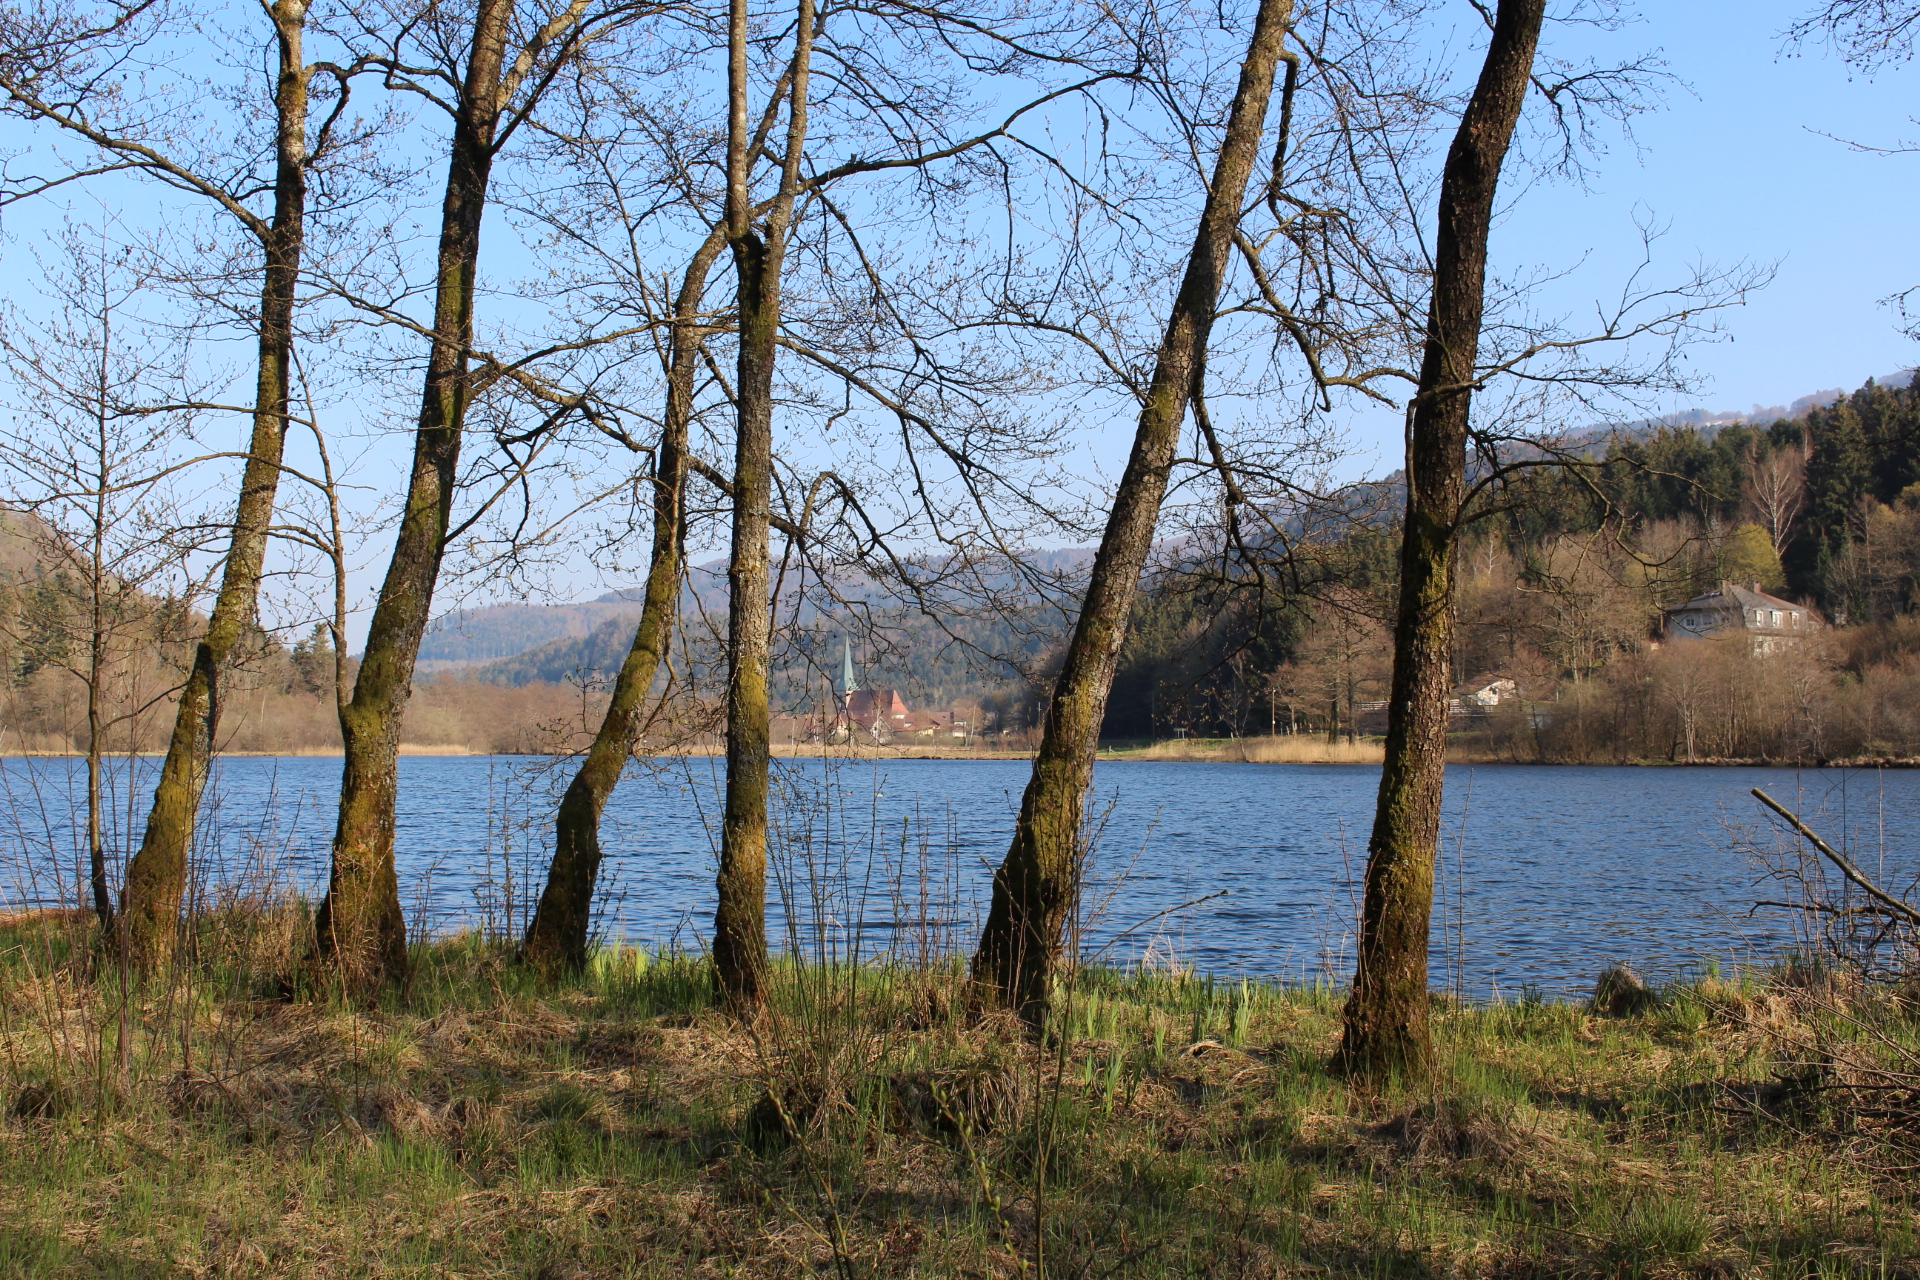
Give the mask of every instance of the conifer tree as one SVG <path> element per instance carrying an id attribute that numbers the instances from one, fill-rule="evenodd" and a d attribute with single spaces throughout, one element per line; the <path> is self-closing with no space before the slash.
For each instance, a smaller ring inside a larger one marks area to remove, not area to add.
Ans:
<path id="1" fill-rule="evenodd" d="M 1842 556 L 1849 538 L 1849 520 L 1861 497 L 1872 490 L 1872 460 L 1860 418 L 1851 402 L 1842 401 L 1828 409 L 1809 412 L 1806 429 L 1811 443 L 1806 469 L 1806 504 L 1803 535 L 1789 571 L 1791 584 L 1800 592 L 1815 597 L 1835 622 L 1842 622 L 1851 602 L 1841 596 L 1834 571 L 1835 562 Z"/>

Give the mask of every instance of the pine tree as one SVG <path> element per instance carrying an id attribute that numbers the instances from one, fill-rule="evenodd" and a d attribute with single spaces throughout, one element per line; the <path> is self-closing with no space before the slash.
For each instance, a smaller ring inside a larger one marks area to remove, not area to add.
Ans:
<path id="1" fill-rule="evenodd" d="M 1835 619 L 1846 607 L 1832 568 L 1842 558 L 1849 536 L 1849 520 L 1861 496 L 1873 488 L 1872 455 L 1860 417 L 1853 404 L 1844 400 L 1829 409 L 1809 411 L 1807 426 L 1811 447 L 1806 468 L 1806 506 L 1803 521 L 1804 536 L 1797 542 L 1788 568 L 1789 582 L 1798 593 L 1814 596 Z"/>

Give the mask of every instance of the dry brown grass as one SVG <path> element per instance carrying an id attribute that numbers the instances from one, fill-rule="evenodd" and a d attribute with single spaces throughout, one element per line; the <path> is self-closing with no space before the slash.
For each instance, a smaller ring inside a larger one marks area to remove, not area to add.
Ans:
<path id="1" fill-rule="evenodd" d="M 1324 1071 L 1338 1013 L 1335 994 L 1092 972 L 1062 996 L 1054 1040 L 1037 1044 L 1004 1019 L 972 1019 L 955 969 L 778 967 L 773 1008 L 751 1025 L 714 1010 L 698 959 L 604 952 L 578 981 L 542 989 L 498 947 L 470 937 L 420 948 L 414 989 L 373 1009 L 272 997 L 262 978 L 300 946 L 298 911 L 229 917 L 200 937 L 201 966 L 140 983 L 90 958 L 82 925 L 52 919 L 12 925 L 0 945 L 0 1275 L 244 1276 L 1139 1276 L 1920 1276 L 1909 1181 L 1874 1165 L 1875 1141 L 1794 1073 L 1810 1046 L 1832 1040 L 1829 993 L 1756 982 L 1704 981 L 1633 1017 L 1603 1018 L 1571 1005 L 1448 1008 L 1439 1018 L 1444 1067 L 1433 1087 L 1358 1094 Z M 1870 993 L 1852 994 L 1851 1015 L 1898 1039 L 1913 1032 Z"/>
<path id="2" fill-rule="evenodd" d="M 1102 759 L 1157 761 L 1193 761 L 1304 764 L 1380 764 L 1385 756 L 1382 742 L 1370 739 L 1329 743 L 1321 736 L 1298 735 L 1233 739 L 1194 739 L 1163 741 L 1146 746 L 1103 752 Z"/>

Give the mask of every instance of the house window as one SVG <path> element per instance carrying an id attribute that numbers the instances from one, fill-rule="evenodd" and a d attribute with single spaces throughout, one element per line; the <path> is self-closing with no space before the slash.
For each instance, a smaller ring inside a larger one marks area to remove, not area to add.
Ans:
<path id="1" fill-rule="evenodd" d="M 1774 627 L 1780 627 L 1782 620 L 1781 611 L 1774 610 L 1770 612 L 1770 625 Z"/>

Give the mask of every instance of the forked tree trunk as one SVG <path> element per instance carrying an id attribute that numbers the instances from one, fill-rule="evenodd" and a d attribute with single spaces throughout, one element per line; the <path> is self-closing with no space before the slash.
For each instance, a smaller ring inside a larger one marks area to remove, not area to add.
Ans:
<path id="1" fill-rule="evenodd" d="M 1043 1021 L 1062 936 L 1077 891 L 1078 847 L 1084 793 L 1089 784 L 1115 667 L 1142 569 L 1149 554 L 1179 435 L 1204 356 L 1249 176 L 1260 154 L 1266 115 L 1292 7 L 1291 0 L 1261 0 L 1203 213 L 1137 424 L 1135 443 L 1118 489 L 1053 697 L 1009 852 L 994 877 L 990 913 L 972 963 L 973 978 L 1036 1025 Z"/>
<path id="2" fill-rule="evenodd" d="M 1528 90 L 1545 0 L 1500 0 L 1486 62 L 1446 160 L 1440 197 L 1434 283 L 1419 388 L 1411 409 L 1400 586 L 1385 756 L 1367 865 L 1356 975 L 1345 1009 L 1338 1061 L 1346 1071 L 1365 1076 L 1423 1073 L 1432 1059 L 1428 1012 L 1428 957 L 1434 869 L 1444 778 L 1449 687 L 1456 610 L 1453 577 L 1464 497 L 1470 401 L 1483 313 L 1487 248 L 1498 177 Z"/>
<path id="3" fill-rule="evenodd" d="M 727 711 L 727 775 L 713 947 L 716 986 L 724 1004 L 747 1013 L 764 1003 L 767 956 L 765 916 L 770 750 L 768 679 L 771 632 L 768 564 L 772 490 L 772 386 L 780 322 L 782 266 L 806 136 L 814 9 L 812 0 L 799 0 L 789 94 L 788 129 L 780 188 L 760 234 L 752 228 L 749 180 L 752 164 L 747 125 L 747 12 L 745 0 L 732 0 L 730 11 L 730 114 L 727 231 L 735 265 L 738 342 L 736 381 L 737 421 L 729 579 L 729 677 Z"/>
<path id="4" fill-rule="evenodd" d="M 290 409 L 289 377 L 294 309 L 304 240 L 309 72 L 304 62 L 303 39 L 307 6 L 297 0 L 280 0 L 269 9 L 277 31 L 275 210 L 263 237 L 264 261 L 257 344 L 257 380 L 248 459 L 243 472 L 221 587 L 178 703 L 175 722 L 140 848 L 128 865 L 122 903 L 124 939 L 132 958 L 145 965 L 165 960 L 175 943 L 197 817 L 218 725 L 220 676 L 236 643 L 256 614 L 260 581 L 276 498 Z"/>
<path id="5" fill-rule="evenodd" d="M 640 716 L 672 638 L 681 583 L 688 439 L 694 387 L 706 335 L 698 322 L 707 276 L 724 242 L 715 237 L 696 254 L 677 297 L 668 364 L 667 400 L 653 476 L 653 546 L 641 617 L 631 648 L 615 681 L 599 732 L 560 803 L 556 819 L 556 845 L 547 880 L 526 936 L 523 953 L 527 962 L 546 973 L 581 969 L 586 963 L 593 894 L 602 857 L 598 833 L 605 805 L 619 781 L 641 723 Z"/>
<path id="6" fill-rule="evenodd" d="M 514 9 L 513 0 L 480 0 L 453 132 L 438 252 L 434 328 L 407 494 L 392 558 L 378 598 L 352 697 L 339 712 L 346 756 L 327 895 L 316 918 L 316 949 L 348 992 L 364 993 L 388 982 L 403 982 L 408 972 L 405 930 L 394 859 L 397 750 L 417 654 L 428 621 L 451 518 L 461 440 L 470 391 L 468 368 L 480 234 L 501 111 L 504 51 Z"/>

